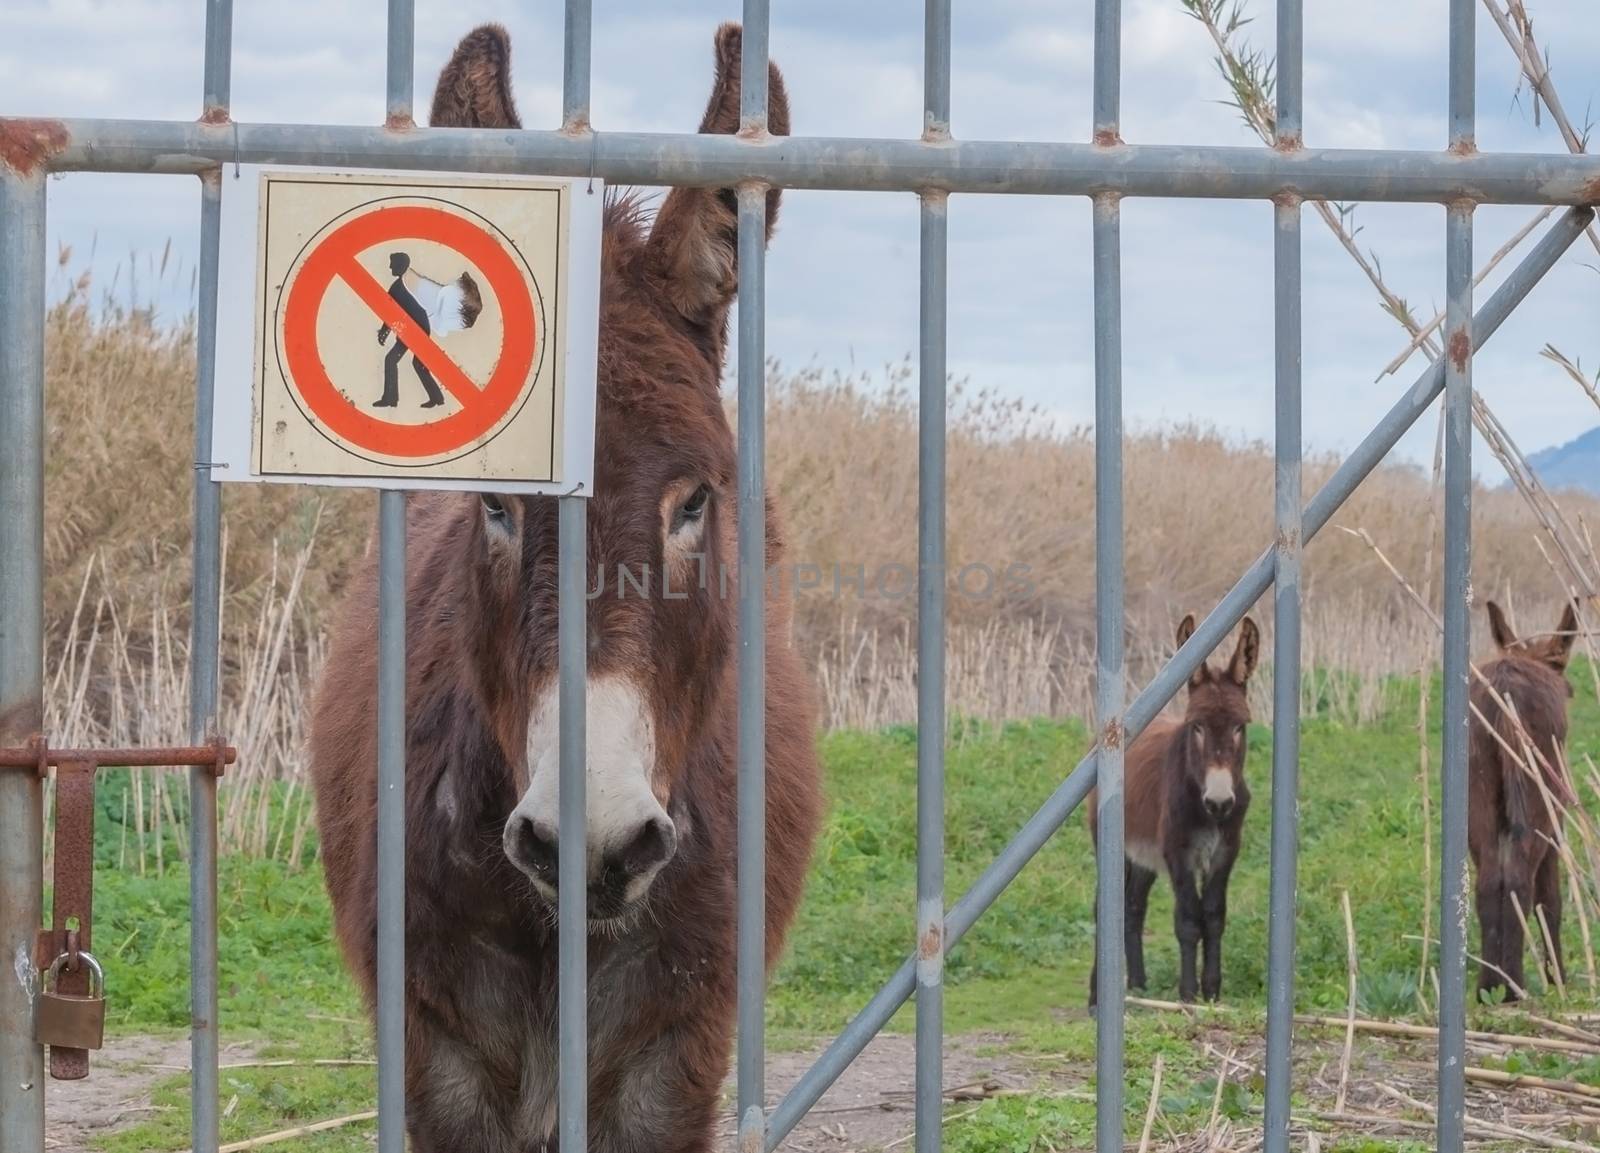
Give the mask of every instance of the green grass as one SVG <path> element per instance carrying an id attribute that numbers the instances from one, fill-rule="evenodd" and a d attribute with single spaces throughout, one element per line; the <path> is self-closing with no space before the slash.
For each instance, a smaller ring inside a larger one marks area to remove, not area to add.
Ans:
<path id="1" fill-rule="evenodd" d="M 1360 955 L 1362 1008 L 1373 1016 L 1415 1013 L 1421 907 L 1422 812 L 1416 780 L 1415 685 L 1383 723 L 1355 731 L 1314 716 L 1304 723 L 1302 742 L 1297 1001 L 1304 1012 L 1343 1011 L 1346 944 L 1338 893 L 1350 890 Z M 830 812 L 789 951 L 771 987 L 768 1012 L 773 1044 L 800 1045 L 837 1031 L 906 957 L 915 923 L 915 732 L 896 727 L 881 733 L 836 733 L 823 739 Z M 1093 941 L 1091 845 L 1081 818 L 1075 815 L 952 953 L 945 973 L 948 1030 L 998 1034 L 1011 1051 L 1039 1062 L 1092 1071 L 1093 1029 L 1083 1010 Z M 358 998 L 341 967 L 318 868 L 225 859 L 219 881 L 223 1040 L 251 1042 L 262 1058 L 365 1058 L 372 1051 Z M 117 1033 L 179 1032 L 187 1027 L 188 888 L 181 866 L 160 879 L 116 870 L 121 804 L 114 779 L 102 791 L 96 934 L 113 992 L 108 1024 Z M 1087 748 L 1081 725 L 1040 721 L 995 727 L 955 725 L 948 754 L 946 871 L 952 901 L 969 886 Z M 1223 995 L 1244 1033 L 1259 1037 L 1266 964 L 1271 731 L 1252 727 L 1247 773 L 1255 797 L 1229 901 Z M 224 1126 L 224 1141 L 371 1107 L 373 1070 L 302 1068 L 225 1071 L 223 1099 L 239 1098 Z M 1210 1113 L 1216 1063 L 1201 1056 L 1196 1021 L 1137 1013 L 1129 1019 L 1127 1098 L 1141 1115 L 1156 1052 L 1169 1070 L 1163 1097 L 1169 1121 Z M 952 1150 L 1022 1150 L 1081 1147 L 1093 1130 L 1093 1103 L 1075 1097 L 1044 1094 L 990 1102 L 949 1130 Z M 106 1139 L 110 1152 L 178 1149 L 187 1146 L 187 1082 L 177 1077 L 157 1089 L 155 1118 Z M 1161 883 L 1153 893 L 1147 947 L 1151 997 L 1176 996 L 1170 893 Z M 1571 759 L 1600 754 L 1600 708 L 1581 689 L 1573 704 Z M 1600 1082 L 1600 1067 L 1512 1054 L 1527 1069 Z M 360 1127 L 279 1147 L 327 1150 L 366 1148 L 367 1132 Z M 1259 1107 L 1258 1089 L 1236 1084 L 1225 1092 L 1224 1111 Z M 1410 1149 L 1405 1143 L 1328 1143 L 1344 1150 Z M 891 1028 L 910 1029 L 910 1012 L 901 1011 Z"/>

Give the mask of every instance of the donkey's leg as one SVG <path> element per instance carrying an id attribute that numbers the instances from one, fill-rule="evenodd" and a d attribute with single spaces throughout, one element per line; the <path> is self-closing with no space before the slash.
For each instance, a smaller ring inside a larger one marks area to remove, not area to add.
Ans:
<path id="1" fill-rule="evenodd" d="M 1178 944 L 1180 964 L 1179 999 L 1184 1002 L 1193 1002 L 1197 993 L 1196 968 L 1196 953 L 1203 934 L 1203 915 L 1201 901 L 1196 888 L 1196 878 L 1186 861 L 1187 852 L 1180 847 L 1166 854 L 1169 874 L 1174 892 L 1174 926 Z"/>
<path id="2" fill-rule="evenodd" d="M 1156 877 L 1155 872 L 1129 862 L 1125 872 L 1126 909 L 1124 931 L 1128 986 L 1143 990 L 1146 986 L 1146 973 L 1144 960 L 1143 933 L 1148 907 L 1148 897 Z"/>
<path id="3" fill-rule="evenodd" d="M 1532 932 L 1539 932 L 1532 919 L 1535 915 L 1533 904 L 1533 872 L 1527 856 L 1532 848 L 1527 837 L 1507 838 L 1501 840 L 1501 887 L 1503 906 L 1501 917 L 1501 965 L 1508 982 L 1506 997 L 1507 1002 L 1520 999 L 1519 989 L 1525 991 L 1528 987 L 1524 966 L 1526 944 L 1523 926 L 1525 920 Z"/>
<path id="4" fill-rule="evenodd" d="M 1206 1000 L 1213 1001 L 1219 999 L 1221 986 L 1221 945 L 1226 919 L 1226 894 L 1234 858 L 1234 852 L 1219 849 L 1219 857 L 1205 880 L 1200 899 L 1201 904 L 1204 953 L 1201 992 Z"/>
<path id="5" fill-rule="evenodd" d="M 1547 978 L 1553 983 L 1565 980 L 1566 970 L 1563 959 L 1560 933 L 1561 911 L 1561 864 L 1559 855 L 1554 848 L 1546 846 L 1546 852 L 1535 873 L 1534 888 L 1534 901 L 1537 908 L 1542 911 L 1549 933 L 1550 956 L 1547 963 Z M 1530 929 L 1538 933 L 1537 924 L 1530 924 Z"/>
<path id="6" fill-rule="evenodd" d="M 1497 853 L 1490 852 L 1479 858 L 1476 879 L 1476 903 L 1481 937 L 1477 987 L 1480 997 L 1491 997 L 1506 985 L 1500 968 L 1503 964 L 1503 919 L 1507 903 L 1503 898 L 1503 886 Z"/>

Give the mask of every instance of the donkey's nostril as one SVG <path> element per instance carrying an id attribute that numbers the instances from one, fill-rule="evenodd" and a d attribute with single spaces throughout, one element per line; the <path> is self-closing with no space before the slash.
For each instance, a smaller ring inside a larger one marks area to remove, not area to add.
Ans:
<path id="1" fill-rule="evenodd" d="M 506 851 L 514 864 L 542 882 L 552 887 L 557 886 L 558 872 L 558 849 L 557 830 L 552 826 L 545 825 L 527 816 L 512 816 L 505 838 Z"/>
<path id="2" fill-rule="evenodd" d="M 1234 801 L 1230 797 L 1221 799 L 1208 799 L 1205 803 L 1208 812 L 1214 819 L 1221 820 L 1229 816 L 1234 806 Z"/>
<path id="3" fill-rule="evenodd" d="M 653 817 L 640 826 L 632 838 L 619 849 L 607 855 L 606 864 L 630 878 L 640 876 L 664 864 L 672 857 L 676 847 L 676 833 L 671 821 L 663 817 Z"/>

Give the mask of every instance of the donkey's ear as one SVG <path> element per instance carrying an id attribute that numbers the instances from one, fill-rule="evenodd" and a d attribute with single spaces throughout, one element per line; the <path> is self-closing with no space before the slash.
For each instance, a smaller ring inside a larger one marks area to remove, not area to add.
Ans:
<path id="1" fill-rule="evenodd" d="M 1517 638 L 1499 605 L 1491 600 L 1485 603 L 1490 624 L 1491 635 L 1497 647 L 1504 651 L 1517 643 Z"/>
<path id="2" fill-rule="evenodd" d="M 729 308 L 737 289 L 737 195 L 732 188 L 675 188 L 667 195 L 657 215 L 647 246 L 649 267 L 659 281 L 670 304 L 691 325 L 710 334 L 712 347 L 720 353 Z M 734 134 L 740 129 L 740 106 L 742 30 L 737 23 L 722 24 L 715 36 L 715 81 L 699 131 L 704 134 Z M 768 133 L 782 137 L 790 132 L 786 90 L 779 70 L 769 62 L 768 93 Z M 766 238 L 771 239 L 778 213 L 780 194 L 775 188 L 767 193 Z"/>
<path id="3" fill-rule="evenodd" d="M 1176 633 L 1176 640 L 1177 648 L 1181 649 L 1194 633 L 1197 626 L 1196 618 L 1193 613 L 1187 613 L 1179 623 Z M 1200 687 L 1207 681 L 1209 671 L 1206 660 L 1202 660 L 1190 677 L 1188 683 L 1191 689 Z"/>
<path id="4" fill-rule="evenodd" d="M 1579 626 L 1575 603 L 1570 601 L 1566 605 L 1557 628 L 1557 632 L 1549 644 L 1550 662 L 1564 671 L 1577 636 Z"/>
<path id="5" fill-rule="evenodd" d="M 510 73 L 510 40 L 505 28 L 497 24 L 484 24 L 470 32 L 461 40 L 439 77 L 430 114 L 430 125 L 436 127 L 521 128 L 512 95 Z"/>
<path id="6" fill-rule="evenodd" d="M 1177 647 L 1180 648 L 1185 644 L 1195 631 L 1197 623 L 1193 613 L 1187 613 L 1179 624 L 1176 633 L 1176 639 Z"/>
<path id="7" fill-rule="evenodd" d="M 1239 639 L 1229 665 L 1229 676 L 1240 686 L 1244 686 L 1255 669 L 1259 656 L 1260 636 L 1258 627 L 1252 617 L 1246 616 L 1242 625 Z"/>

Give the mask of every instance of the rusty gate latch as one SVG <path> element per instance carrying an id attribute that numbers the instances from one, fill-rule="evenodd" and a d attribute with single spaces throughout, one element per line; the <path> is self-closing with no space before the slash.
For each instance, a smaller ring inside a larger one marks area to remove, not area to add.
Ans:
<path id="1" fill-rule="evenodd" d="M 51 749 L 44 737 L 36 737 L 22 748 L 0 748 L 0 768 L 33 770 L 42 779 L 53 765 L 56 770 L 55 825 L 52 927 L 39 933 L 35 951 L 35 965 L 42 975 L 42 989 L 35 1006 L 35 1040 L 50 1047 L 49 1075 L 55 1080 L 77 1080 L 88 1076 L 90 1051 L 103 1045 L 106 982 L 102 967 L 91 951 L 94 854 L 95 776 L 100 767 L 207 767 L 219 776 L 236 757 L 236 750 L 219 739 L 201 746 L 118 749 Z"/>

